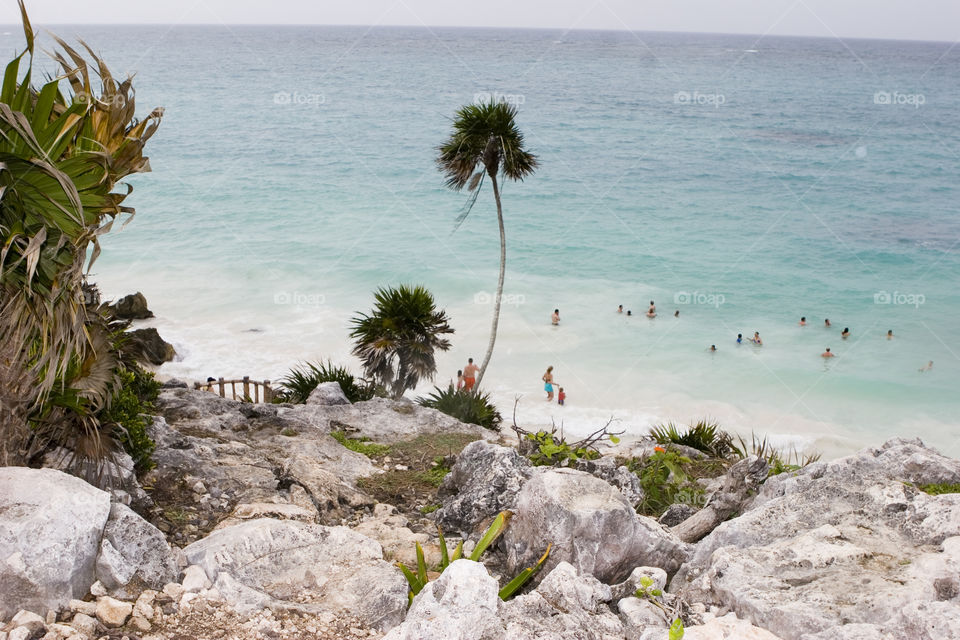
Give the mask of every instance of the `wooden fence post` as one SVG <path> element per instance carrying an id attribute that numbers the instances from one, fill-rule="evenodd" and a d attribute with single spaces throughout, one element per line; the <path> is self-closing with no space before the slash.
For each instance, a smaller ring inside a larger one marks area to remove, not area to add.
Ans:
<path id="1" fill-rule="evenodd" d="M 218 381 L 219 389 L 219 393 L 220 397 L 225 398 L 225 387 L 224 378 L 220 377 Z"/>

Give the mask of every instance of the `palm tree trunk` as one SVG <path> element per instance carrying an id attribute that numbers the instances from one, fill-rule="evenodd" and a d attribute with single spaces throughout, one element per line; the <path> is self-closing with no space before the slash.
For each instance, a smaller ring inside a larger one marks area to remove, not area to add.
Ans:
<path id="1" fill-rule="evenodd" d="M 495 173 L 489 173 L 496 202 L 500 239 L 500 261 L 498 282 L 494 305 L 494 309 L 488 346 L 475 383 L 475 388 L 478 393 L 480 385 L 492 355 L 497 335 L 498 325 L 505 274 L 506 250 L 505 233 L 500 194 Z"/>

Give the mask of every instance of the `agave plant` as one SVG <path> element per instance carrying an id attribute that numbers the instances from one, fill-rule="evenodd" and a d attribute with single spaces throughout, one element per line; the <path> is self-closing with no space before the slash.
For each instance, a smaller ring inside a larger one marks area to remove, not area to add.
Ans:
<path id="1" fill-rule="evenodd" d="M 499 430 L 502 422 L 502 416 L 490 399 L 489 393 L 482 393 L 477 387 L 470 391 L 464 390 L 456 390 L 451 383 L 445 390 L 435 386 L 435 391 L 430 393 L 425 397 L 420 397 L 415 401 L 422 406 L 438 410 L 465 423 L 476 424 L 492 430 Z"/>
<path id="2" fill-rule="evenodd" d="M 410 602 L 429 582 L 427 567 L 423 550 L 418 541 L 416 545 L 417 567 L 416 573 L 401 562 L 396 563 L 405 577 L 410 588 L 408 596 Z M 478 542 L 468 559 L 477 563 L 485 551 L 504 531 L 512 515 L 511 511 L 501 511 Z M 499 590 L 499 596 L 503 601 L 513 596 L 542 566 L 549 556 L 553 544 L 548 544 L 546 550 L 535 565 L 525 569 Z M 438 526 L 438 533 L 441 558 L 437 572 L 441 573 L 452 563 L 463 558 L 463 541 L 458 543 L 452 554 L 450 554 L 442 531 Z"/>
<path id="3" fill-rule="evenodd" d="M 437 166 L 447 179 L 447 186 L 457 191 L 467 188 L 472 194 L 457 221 L 457 226 L 468 216 L 485 180 L 489 176 L 496 204 L 500 243 L 499 272 L 489 342 L 476 381 L 476 386 L 480 386 L 491 358 L 496 340 L 505 274 L 506 258 L 506 237 L 498 177 L 520 181 L 534 172 L 538 164 L 537 157 L 524 148 L 524 137 L 515 121 L 517 111 L 515 107 L 501 100 L 492 99 L 485 103 L 466 105 L 458 110 L 454 119 L 452 135 L 438 148 Z"/>
<path id="4" fill-rule="evenodd" d="M 31 453 L 32 436 L 69 414 L 82 417 L 78 424 L 90 447 L 101 447 L 93 414 L 108 403 L 117 380 L 110 354 L 109 329 L 98 313 L 88 309 L 83 296 L 84 275 L 100 252 L 98 237 L 109 231 L 118 214 L 134 212 L 122 203 L 130 191 L 114 192 L 114 188 L 126 175 L 150 170 L 142 148 L 158 127 L 163 111 L 157 108 L 143 121 L 136 120 L 134 94 L 130 80 L 116 81 L 103 61 L 84 43 L 92 63 L 57 37 L 62 53 L 53 54 L 62 71 L 38 88 L 32 84 L 35 40 L 23 1 L 19 0 L 27 47 L 7 65 L 0 88 L 0 364 L 0 463 L 23 462 Z M 70 85 L 70 92 L 60 90 L 63 79 Z M 100 87 L 94 91 L 92 77 L 98 78 Z M 55 430 L 46 434 L 53 439 L 60 438 Z"/>
<path id="5" fill-rule="evenodd" d="M 305 403 L 311 394 L 321 382 L 337 382 L 347 398 L 351 403 L 373 399 L 376 390 L 373 385 L 360 382 L 344 367 L 335 365 L 329 360 L 325 362 L 311 363 L 304 363 L 293 368 L 280 382 L 283 389 L 278 398 L 285 402 L 300 404 Z"/>
<path id="6" fill-rule="evenodd" d="M 375 292 L 375 307 L 369 315 L 361 313 L 353 319 L 352 337 L 356 342 L 352 353 L 361 359 L 367 378 L 389 390 L 395 398 L 401 397 L 406 390 L 414 388 L 421 379 L 432 379 L 437 370 L 434 351 L 447 351 L 452 344 L 443 336 L 454 332 L 444 311 L 436 309 L 433 295 L 422 286 L 382 287 Z"/>

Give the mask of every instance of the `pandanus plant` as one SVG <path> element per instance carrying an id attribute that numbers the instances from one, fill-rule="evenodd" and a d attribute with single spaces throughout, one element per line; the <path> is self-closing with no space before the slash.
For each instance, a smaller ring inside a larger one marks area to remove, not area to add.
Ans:
<path id="1" fill-rule="evenodd" d="M 61 71 L 37 88 L 32 84 L 35 40 L 23 0 L 19 1 L 27 47 L 6 66 L 0 92 L 0 464 L 20 464 L 49 444 L 61 444 L 98 455 L 104 447 L 95 414 L 108 405 L 119 382 L 111 355 L 110 327 L 84 296 L 85 275 L 100 253 L 99 237 L 109 231 L 116 216 L 135 212 L 123 203 L 132 188 L 113 192 L 124 176 L 150 170 L 142 149 L 159 125 L 163 110 L 155 109 L 143 120 L 136 120 L 134 94 L 130 78 L 119 82 L 89 46 L 81 43 L 93 62 L 54 36 L 62 51 L 52 54 Z M 61 90 L 64 79 L 70 91 Z"/>

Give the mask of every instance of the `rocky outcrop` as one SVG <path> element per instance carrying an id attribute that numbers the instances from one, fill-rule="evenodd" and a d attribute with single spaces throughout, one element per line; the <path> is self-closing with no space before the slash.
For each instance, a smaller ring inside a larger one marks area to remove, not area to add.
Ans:
<path id="1" fill-rule="evenodd" d="M 445 477 L 439 493 L 444 505 L 436 511 L 436 522 L 446 530 L 469 535 L 488 519 L 503 510 L 512 508 L 523 484 L 534 472 L 529 460 L 519 455 L 515 449 L 499 446 L 483 441 L 477 441 L 467 445 L 459 455 L 449 474 Z"/>
<path id="2" fill-rule="evenodd" d="M 576 465 L 577 469 L 591 474 L 618 488 L 631 505 L 635 507 L 643 500 L 644 494 L 637 475 L 629 471 L 626 466 L 618 465 L 616 459 L 612 457 L 602 457 L 594 459 L 579 458 Z"/>
<path id="3" fill-rule="evenodd" d="M 323 406 L 342 405 L 349 405 L 350 402 L 344 393 L 339 383 L 333 381 L 329 382 L 320 383 L 310 394 L 306 402 L 307 405 L 319 405 Z"/>
<path id="4" fill-rule="evenodd" d="M 113 309 L 114 314 L 117 319 L 126 320 L 145 319 L 154 317 L 153 312 L 149 310 L 146 298 L 140 291 L 120 298 L 116 303 L 109 306 Z"/>
<path id="5" fill-rule="evenodd" d="M 125 340 L 122 349 L 141 362 L 153 365 L 159 365 L 173 360 L 176 356 L 176 352 L 173 346 L 162 339 L 156 329 L 151 327 L 128 332 L 124 334 Z"/>
<path id="6" fill-rule="evenodd" d="M 126 598 L 134 597 L 146 589 L 162 589 L 165 584 L 175 580 L 179 572 L 177 561 L 162 533 L 156 528 L 124 505 L 116 503 L 111 506 L 109 518 L 104 528 L 96 565 L 96 578 L 117 597 Z"/>
<path id="7" fill-rule="evenodd" d="M 743 514 L 722 524 L 699 543 L 689 563 L 675 576 L 671 586 L 687 599 L 730 609 L 739 616 L 787 640 L 811 640 L 836 636 L 843 627 L 843 637 L 884 638 L 886 640 L 959 637 L 948 631 L 952 620 L 960 617 L 960 494 L 931 496 L 914 487 L 930 483 L 960 483 L 960 463 L 924 447 L 919 441 L 894 440 L 840 460 L 816 463 L 796 473 L 784 474 L 769 479 Z M 846 628 L 856 629 L 857 636 L 846 636 Z"/>
<path id="8" fill-rule="evenodd" d="M 55 470 L 8 467 L 0 469 L 0 619 L 7 619 L 20 609 L 44 612 L 61 608 L 74 598 L 83 597 L 93 581 L 101 536 L 110 514 L 110 496 L 77 478 Z"/>
<path id="9" fill-rule="evenodd" d="M 258 519 L 216 531 L 184 549 L 188 562 L 201 567 L 220 595 L 241 612 L 266 607 L 314 612 L 323 611 L 355 615 L 370 626 L 386 630 L 402 621 L 407 604 L 407 584 L 399 570 L 382 559 L 382 550 L 378 543 L 345 527 L 334 527 L 268 519 Z"/>
<path id="10" fill-rule="evenodd" d="M 643 565 L 660 567 L 669 573 L 674 573 L 689 554 L 689 548 L 655 521 L 637 514 L 622 493 L 607 483 L 586 473 L 569 469 L 550 469 L 535 475 L 524 484 L 517 497 L 513 517 L 503 537 L 503 545 L 506 550 L 508 572 L 517 572 L 536 563 L 548 544 L 553 544 L 551 553 L 541 575 L 561 562 L 568 562 L 582 573 L 588 573 L 609 584 L 626 578 L 635 567 Z"/>
<path id="11" fill-rule="evenodd" d="M 83 598 L 97 579 L 115 595 L 128 596 L 150 586 L 158 587 L 175 578 L 179 572 L 175 557 L 161 533 L 124 505 L 110 502 L 110 495 L 75 477 L 56 470 L 9 467 L 0 469 L 0 620 L 20 609 L 43 612 L 66 608 L 71 600 Z"/>

